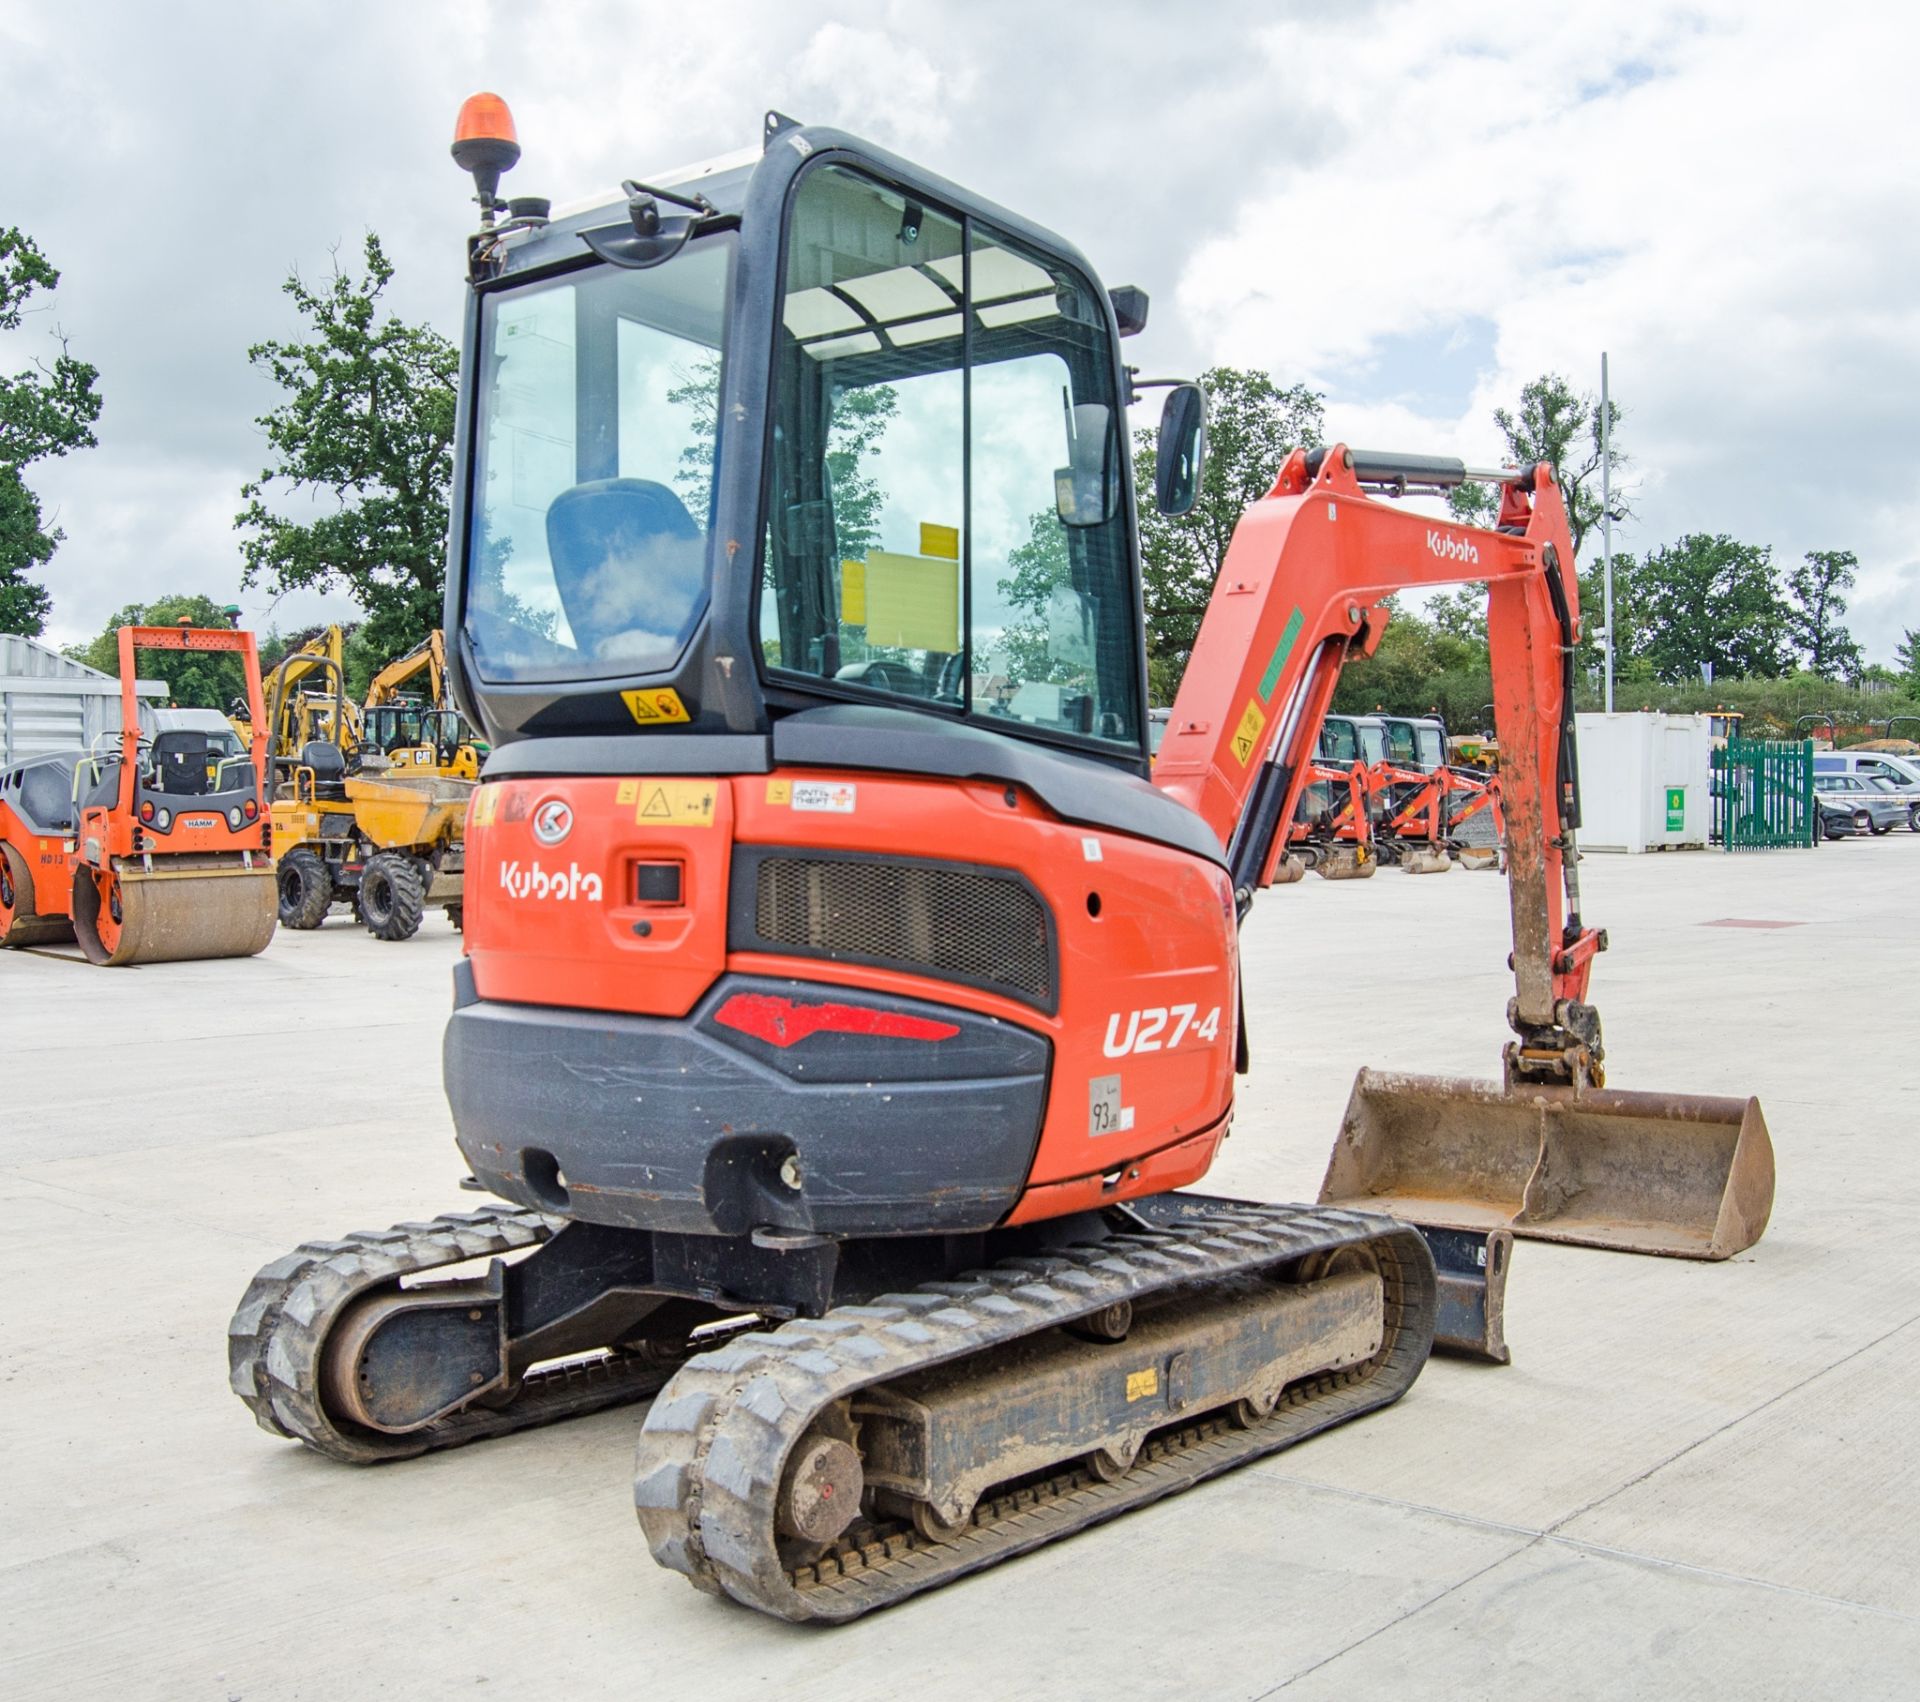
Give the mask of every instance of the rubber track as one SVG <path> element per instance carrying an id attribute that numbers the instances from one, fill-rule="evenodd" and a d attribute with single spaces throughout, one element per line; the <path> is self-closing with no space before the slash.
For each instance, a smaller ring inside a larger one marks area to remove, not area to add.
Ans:
<path id="1" fill-rule="evenodd" d="M 262 1428 L 336 1459 L 357 1465 L 409 1457 L 650 1397 L 673 1370 L 644 1357 L 593 1360 L 529 1373 L 512 1403 L 502 1408 L 474 1406 L 405 1436 L 336 1426 L 324 1412 L 318 1391 L 318 1365 L 327 1334 L 344 1309 L 362 1294 L 407 1276 L 537 1245 L 554 1233 L 564 1220 L 501 1205 L 308 1244 L 264 1267 L 252 1280 L 228 1328 L 230 1383 Z"/>
<path id="2" fill-rule="evenodd" d="M 1431 1349 L 1436 1300 L 1432 1261 L 1418 1232 L 1383 1217 L 1333 1208 L 1248 1205 L 1190 1222 L 1039 1257 L 1009 1260 L 983 1271 L 748 1335 L 687 1362 L 656 1398 L 642 1429 L 634 1490 L 636 1510 L 656 1560 L 702 1587 L 784 1619 L 844 1621 L 1063 1537 L 1393 1401 L 1415 1380 Z M 857 1527 L 833 1551 L 791 1571 L 776 1550 L 775 1503 L 786 1460 L 821 1411 L 857 1390 L 1010 1342 L 1128 1299 L 1244 1274 L 1361 1243 L 1377 1253 L 1384 1285 L 1384 1346 L 1368 1365 L 1317 1377 L 1291 1388 L 1271 1416 L 1242 1431 L 1209 1416 L 1154 1439 L 1125 1477 L 1108 1485 L 1070 1467 L 980 1506 L 966 1532 L 949 1542 L 929 1543 L 904 1526 L 879 1533 Z"/>

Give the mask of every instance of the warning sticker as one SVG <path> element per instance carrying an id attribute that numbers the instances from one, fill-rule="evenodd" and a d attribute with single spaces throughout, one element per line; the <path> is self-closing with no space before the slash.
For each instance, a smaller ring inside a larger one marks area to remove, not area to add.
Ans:
<path id="1" fill-rule="evenodd" d="M 640 783 L 638 780 L 623 780 L 618 783 L 616 799 L 617 803 L 623 805 L 637 803 Z"/>
<path id="2" fill-rule="evenodd" d="M 1231 742 L 1232 749 L 1239 763 L 1244 767 L 1249 763 L 1265 725 L 1266 717 L 1257 700 L 1250 699 Z"/>
<path id="3" fill-rule="evenodd" d="M 627 690 L 620 694 L 636 722 L 645 725 L 689 722 L 690 716 L 677 692 L 671 688 L 651 688 L 642 690 Z"/>
<path id="4" fill-rule="evenodd" d="M 793 782 L 791 786 L 791 808 L 796 811 L 852 814 L 856 809 L 857 787 L 852 783 Z"/>
<path id="5" fill-rule="evenodd" d="M 769 779 L 766 784 L 765 802 L 769 805 L 782 806 L 791 804 L 792 782 L 787 779 Z"/>
<path id="6" fill-rule="evenodd" d="M 480 786 L 473 795 L 472 806 L 472 821 L 475 826 L 485 827 L 493 824 L 500 790 L 492 786 Z"/>
<path id="7" fill-rule="evenodd" d="M 1156 1368 L 1150 1367 L 1130 1374 L 1126 1380 L 1126 1398 L 1129 1403 L 1140 1399 L 1154 1397 L 1158 1392 L 1158 1377 Z"/>
<path id="8" fill-rule="evenodd" d="M 686 825 L 709 826 L 713 824 L 717 789 L 713 782 L 664 781 L 644 780 L 635 783 L 638 796 L 635 820 L 640 825 Z"/>
<path id="9" fill-rule="evenodd" d="M 922 521 L 920 528 L 920 554 L 927 557 L 958 560 L 960 555 L 960 535 L 959 528 Z"/>

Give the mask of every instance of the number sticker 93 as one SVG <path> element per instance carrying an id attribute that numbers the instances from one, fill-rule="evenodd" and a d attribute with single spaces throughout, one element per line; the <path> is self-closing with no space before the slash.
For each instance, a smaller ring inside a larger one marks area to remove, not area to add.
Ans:
<path id="1" fill-rule="evenodd" d="M 1218 1005 L 1197 1021 L 1198 1005 L 1180 1004 L 1170 1007 L 1152 1007 L 1125 1013 L 1111 1014 L 1102 1049 L 1109 1058 L 1171 1050 L 1188 1041 L 1213 1042 L 1218 1038 L 1220 1018 Z"/>

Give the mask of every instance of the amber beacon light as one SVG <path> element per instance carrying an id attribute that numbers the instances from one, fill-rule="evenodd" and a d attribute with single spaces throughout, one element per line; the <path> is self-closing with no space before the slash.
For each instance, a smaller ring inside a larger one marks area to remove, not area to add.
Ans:
<path id="1" fill-rule="evenodd" d="M 483 92 L 469 96 L 459 110 L 451 152 L 456 165 L 473 176 L 484 225 L 492 226 L 494 213 L 505 205 L 496 197 L 501 176 L 517 162 L 521 154 L 512 117 L 505 101 L 495 93 Z"/>

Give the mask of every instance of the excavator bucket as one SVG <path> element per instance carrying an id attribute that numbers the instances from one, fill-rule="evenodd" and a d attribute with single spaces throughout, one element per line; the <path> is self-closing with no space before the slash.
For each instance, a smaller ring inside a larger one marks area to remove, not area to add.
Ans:
<path id="1" fill-rule="evenodd" d="M 85 955 L 96 965 L 111 966 L 257 955 L 269 942 L 277 922 L 277 887 L 271 867 L 218 866 L 145 871 L 130 867 L 108 872 L 76 870 L 73 889 L 73 929 Z"/>
<path id="2" fill-rule="evenodd" d="M 1440 874 L 1449 872 L 1453 862 L 1444 851 L 1434 847 L 1416 847 L 1402 852 L 1399 865 L 1405 873 L 1417 875 L 1424 874 Z"/>
<path id="3" fill-rule="evenodd" d="M 1320 1194 L 1320 1201 L 1383 1211 L 1412 1222 L 1484 1230 L 1503 1226 L 1520 1236 L 1684 1258 L 1722 1260 L 1757 1242 L 1767 1224 L 1774 1192 L 1774 1155 L 1757 1099 L 1593 1089 L 1567 1090 L 1362 1070 L 1358 1074 Z"/>
<path id="4" fill-rule="evenodd" d="M 1378 866 L 1377 860 L 1363 847 L 1340 845 L 1329 849 L 1315 866 L 1315 872 L 1328 880 L 1340 880 L 1372 878 Z"/>
<path id="5" fill-rule="evenodd" d="M 1458 849 L 1457 859 L 1463 869 L 1474 871 L 1499 871 L 1501 866 L 1499 849 L 1493 846 L 1463 846 Z"/>

